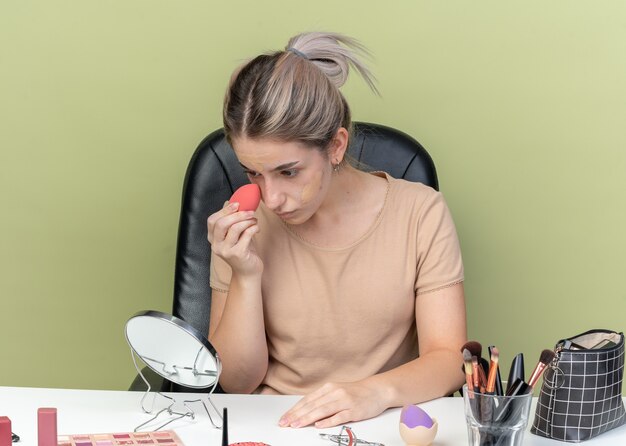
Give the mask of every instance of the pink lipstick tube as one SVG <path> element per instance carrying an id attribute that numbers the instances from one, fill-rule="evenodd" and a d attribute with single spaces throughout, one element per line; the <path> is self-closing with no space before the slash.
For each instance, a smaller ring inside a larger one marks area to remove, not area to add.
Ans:
<path id="1" fill-rule="evenodd" d="M 0 446 L 11 446 L 12 441 L 11 428 L 11 422 L 9 418 L 5 416 L 0 416 Z"/>
<path id="2" fill-rule="evenodd" d="M 38 446 L 57 446 L 57 408 L 38 408 Z"/>

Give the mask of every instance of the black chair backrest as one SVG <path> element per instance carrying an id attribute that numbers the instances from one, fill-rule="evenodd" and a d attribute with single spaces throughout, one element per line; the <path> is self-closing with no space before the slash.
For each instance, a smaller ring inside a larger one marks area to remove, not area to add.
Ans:
<path id="1" fill-rule="evenodd" d="M 202 332 L 208 334 L 211 294 L 209 283 L 210 246 L 207 240 L 207 217 L 222 207 L 236 189 L 249 182 L 226 139 L 222 128 L 207 136 L 200 144 L 193 155 L 186 173 L 183 190 L 176 257 L 173 314 L 189 323 Z M 425 149 L 413 138 L 392 128 L 368 123 L 355 123 L 353 136 L 348 152 L 360 165 L 361 169 L 385 171 L 393 177 L 424 183 L 438 190 L 438 183 L 434 163 Z"/>

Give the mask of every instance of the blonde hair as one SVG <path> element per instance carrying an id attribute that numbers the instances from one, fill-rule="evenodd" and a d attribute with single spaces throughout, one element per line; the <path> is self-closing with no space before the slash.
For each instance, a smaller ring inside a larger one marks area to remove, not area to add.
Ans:
<path id="1" fill-rule="evenodd" d="M 297 35 L 290 39 L 285 50 L 258 56 L 237 69 L 233 74 L 224 100 L 223 117 L 225 132 L 229 142 L 241 137 L 256 138 L 270 138 L 282 141 L 296 141 L 321 150 L 326 149 L 339 128 L 343 127 L 350 131 L 352 126 L 350 109 L 339 89 L 346 81 L 351 67 L 357 70 L 373 91 L 378 93 L 374 83 L 374 78 L 360 58 L 370 53 L 355 39 L 335 33 L 312 32 Z"/>

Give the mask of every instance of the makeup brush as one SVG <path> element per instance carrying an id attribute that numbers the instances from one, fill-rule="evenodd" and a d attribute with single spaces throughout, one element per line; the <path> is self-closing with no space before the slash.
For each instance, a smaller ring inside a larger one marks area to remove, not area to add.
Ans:
<path id="1" fill-rule="evenodd" d="M 466 377 L 466 382 L 468 391 L 472 391 L 474 387 L 473 384 L 473 372 L 472 359 L 472 355 L 468 349 L 464 349 L 463 352 L 464 365 L 464 369 Z M 470 399 L 474 396 L 472 392 L 469 392 Z"/>
<path id="2" fill-rule="evenodd" d="M 541 352 L 539 361 L 532 373 L 528 381 L 529 388 L 533 388 L 547 366 L 555 357 L 556 355 L 553 350 L 546 349 Z"/>
<path id="3" fill-rule="evenodd" d="M 462 346 L 460 350 L 463 353 L 467 349 L 470 353 L 470 364 L 471 362 L 471 356 L 475 356 L 479 359 L 482 351 L 482 347 L 480 343 L 476 341 L 468 341 Z M 468 384 L 468 389 L 473 389 L 473 384 L 471 385 Z M 462 397 L 462 388 L 460 391 Z M 463 371 L 464 366 L 462 366 Z"/>
<path id="4" fill-rule="evenodd" d="M 472 356 L 476 356 L 477 358 L 481 357 L 482 351 L 482 347 L 480 343 L 476 341 L 469 341 L 465 343 L 461 349 L 461 352 L 466 349 L 470 352 Z"/>
<path id="5" fill-rule="evenodd" d="M 223 412 L 222 419 L 223 417 L 222 430 L 222 446 L 229 446 L 228 433 L 228 417 L 227 408 L 223 408 Z"/>
<path id="6" fill-rule="evenodd" d="M 486 392 L 489 394 L 493 394 L 495 392 L 497 372 L 498 370 L 499 357 L 499 353 L 498 348 L 494 346 L 490 348 L 491 352 L 490 357 L 491 360 L 489 372 L 487 380 Z"/>
<path id="7" fill-rule="evenodd" d="M 476 356 L 472 356 L 473 385 L 474 392 L 480 392 L 480 382 L 478 370 L 479 366 L 478 364 L 478 360 Z"/>
<path id="8" fill-rule="evenodd" d="M 495 394 L 500 396 L 504 395 L 503 387 L 502 384 L 500 368 L 498 366 L 497 370 L 495 382 Z M 496 347 L 492 345 L 488 347 L 488 351 L 491 359 L 493 349 Z"/>
<path id="9" fill-rule="evenodd" d="M 482 356 L 482 346 L 479 342 L 475 341 L 468 341 L 463 348 L 467 348 L 471 353 L 474 357 L 475 355 L 478 359 L 478 363 L 482 366 L 485 376 L 488 374 L 489 368 L 489 364 Z"/>
<path id="10" fill-rule="evenodd" d="M 485 391 L 487 384 L 487 378 L 485 374 L 484 369 L 480 364 L 480 359 L 482 358 L 478 358 L 479 363 L 477 368 L 478 370 L 478 381 L 479 387 L 481 392 L 485 392 Z"/>
<path id="11" fill-rule="evenodd" d="M 483 351 L 483 346 L 477 341 L 467 341 L 461 350 L 468 349 L 472 355 L 478 359 L 478 365 L 480 365 L 483 370 L 483 373 L 478 375 L 479 381 L 481 375 L 485 377 L 489 374 L 489 364 L 486 359 L 482 357 Z M 483 385 L 487 385 L 487 378 L 483 379 L 484 383 Z"/>

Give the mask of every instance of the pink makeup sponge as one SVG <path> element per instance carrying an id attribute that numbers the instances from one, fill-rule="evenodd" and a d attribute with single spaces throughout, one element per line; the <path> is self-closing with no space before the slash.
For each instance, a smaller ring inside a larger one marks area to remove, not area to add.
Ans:
<path id="1" fill-rule="evenodd" d="M 258 207 L 260 202 L 261 196 L 260 189 L 258 185 L 254 184 L 247 184 L 237 189 L 231 197 L 229 201 L 231 203 L 235 202 L 239 203 L 238 211 L 255 211 Z"/>
<path id="2" fill-rule="evenodd" d="M 437 432 L 438 426 L 436 419 L 432 419 L 423 409 L 415 405 L 409 405 L 402 408 L 400 419 L 400 435 L 408 446 L 427 446 L 431 444 L 434 439 Z"/>

